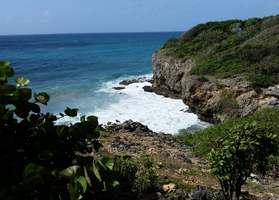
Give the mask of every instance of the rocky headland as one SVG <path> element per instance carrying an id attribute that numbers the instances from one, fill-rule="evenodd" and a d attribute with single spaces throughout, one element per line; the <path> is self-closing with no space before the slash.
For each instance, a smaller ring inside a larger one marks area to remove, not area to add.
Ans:
<path id="1" fill-rule="evenodd" d="M 165 55 L 164 53 L 159 51 L 153 55 L 153 63 L 154 81 L 152 87 L 147 89 L 148 90 L 167 97 L 178 98 L 183 99 L 184 103 L 189 106 L 190 110 L 198 115 L 203 120 L 214 123 L 222 121 L 228 117 L 241 117 L 246 116 L 264 108 L 279 106 L 279 85 L 271 86 L 267 88 L 253 88 L 249 82 L 240 77 L 228 79 L 223 79 L 210 76 L 202 76 L 192 75 L 191 71 L 195 66 L 195 62 L 191 59 L 184 60 Z"/>
<path id="2" fill-rule="evenodd" d="M 178 39 L 170 39 L 161 49 L 154 53 L 152 60 L 153 62 L 153 86 L 145 88 L 146 91 L 152 92 L 169 97 L 180 98 L 190 107 L 191 111 L 199 115 L 202 120 L 215 123 L 223 121 L 228 118 L 235 117 L 241 117 L 249 115 L 264 108 L 275 107 L 279 106 L 279 78 L 278 71 L 279 67 L 278 56 L 279 49 L 278 45 L 279 35 L 279 16 L 260 19 L 252 19 L 243 21 L 239 20 L 233 20 L 222 22 L 211 22 L 197 26 L 185 33 Z"/>
<path id="3" fill-rule="evenodd" d="M 117 90 L 121 90 L 130 84 L 149 81 L 153 86 L 144 86 L 143 91 L 152 92 L 166 97 L 182 99 L 192 112 L 198 115 L 200 119 L 212 123 L 224 122 L 228 119 L 245 117 L 267 108 L 279 107 L 279 16 L 257 18 L 246 20 L 231 20 L 223 22 L 211 22 L 199 25 L 186 32 L 179 39 L 171 39 L 159 50 L 154 53 L 152 58 L 153 68 L 153 80 L 144 78 L 121 81 Z M 168 181 L 159 186 L 157 191 L 152 195 L 151 199 L 213 199 L 213 195 L 220 189 L 218 182 L 210 173 L 207 159 L 194 153 L 197 145 L 206 141 L 197 141 L 188 147 L 176 136 L 153 132 L 146 126 L 130 120 L 123 123 L 109 124 L 106 128 L 107 137 L 103 150 L 114 155 L 129 155 L 135 157 L 140 157 L 147 154 L 154 159 L 157 173 L 160 177 Z M 278 181 L 275 175 L 271 175 L 269 184 L 265 184 L 266 179 L 249 180 L 249 184 L 246 185 L 243 192 L 247 191 L 255 196 L 244 197 L 248 199 L 278 199 Z M 183 134 L 190 134 L 201 128 L 191 127 Z M 190 192 L 182 187 L 193 188 Z"/>

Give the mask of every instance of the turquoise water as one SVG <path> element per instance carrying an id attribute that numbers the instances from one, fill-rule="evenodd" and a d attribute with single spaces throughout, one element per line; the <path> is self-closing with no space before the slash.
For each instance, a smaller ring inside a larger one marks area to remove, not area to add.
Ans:
<path id="1" fill-rule="evenodd" d="M 6 59 L 12 61 L 14 67 L 18 75 L 23 75 L 31 79 L 31 86 L 37 91 L 45 91 L 50 94 L 51 100 L 47 110 L 53 112 L 58 112 L 64 109 L 65 106 L 79 107 L 82 113 L 93 111 L 97 108 L 104 107 L 112 102 L 118 100 L 105 93 L 97 92 L 104 83 L 124 76 L 148 74 L 152 72 L 151 61 L 152 53 L 157 49 L 170 37 L 178 36 L 180 33 L 175 32 L 173 33 L 140 33 L 108 34 L 76 34 L 54 35 L 14 36 L 0 36 L 0 59 Z"/>
<path id="2" fill-rule="evenodd" d="M 80 109 L 80 115 L 98 115 L 100 123 L 105 123 L 109 121 L 123 121 L 131 119 L 147 125 L 153 130 L 174 133 L 181 129 L 200 123 L 196 115 L 181 111 L 187 109 L 181 100 L 176 100 L 165 98 L 154 94 L 143 92 L 142 87 L 148 83 L 133 84 L 120 91 L 113 90 L 112 87 L 118 86 L 119 81 L 129 78 L 135 78 L 141 76 L 152 76 L 152 71 L 151 58 L 155 50 L 160 48 L 165 41 L 170 38 L 179 36 L 182 33 L 175 32 L 171 33 L 139 33 L 107 34 L 76 34 L 54 35 L 14 36 L 0 36 L 0 59 L 10 60 L 15 68 L 17 75 L 21 75 L 25 76 L 31 80 L 31 87 L 37 92 L 45 91 L 49 93 L 51 98 L 48 106 L 42 109 L 46 112 L 59 113 L 67 106 Z M 63 118 L 62 123 L 74 122 L 79 118 L 73 119 Z"/>

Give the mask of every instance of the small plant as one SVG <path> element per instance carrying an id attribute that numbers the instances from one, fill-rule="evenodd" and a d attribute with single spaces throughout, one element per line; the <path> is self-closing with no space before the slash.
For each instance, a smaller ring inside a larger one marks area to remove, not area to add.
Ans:
<path id="1" fill-rule="evenodd" d="M 257 122 L 247 123 L 233 127 L 225 131 L 226 137 L 220 140 L 219 147 L 212 150 L 209 155 L 209 159 L 212 172 L 218 179 L 220 183 L 224 197 L 228 200 L 239 200 L 241 193 L 241 189 L 252 173 L 258 173 L 265 174 L 270 156 L 278 154 L 278 141 L 279 135 L 271 132 L 271 127 L 265 126 L 260 126 Z"/>
<path id="2" fill-rule="evenodd" d="M 217 111 L 220 113 L 232 113 L 232 111 L 236 111 L 239 107 L 239 106 L 237 102 L 234 97 L 234 94 L 232 93 L 228 90 L 223 90 L 221 94 L 220 95 L 220 100 L 218 102 L 217 107 Z"/>

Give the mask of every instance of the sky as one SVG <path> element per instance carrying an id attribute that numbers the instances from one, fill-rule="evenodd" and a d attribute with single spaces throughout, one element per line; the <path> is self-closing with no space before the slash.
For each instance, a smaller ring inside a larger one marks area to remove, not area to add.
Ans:
<path id="1" fill-rule="evenodd" d="M 82 33 L 127 32 L 149 32 L 172 31 L 184 31 L 197 24 L 202 22 L 235 18 L 245 19 L 247 18 L 274 15 L 279 14 L 279 0 L 5 0 L 1 0 L 0 23 L 0 35 L 33 34 L 66 33 Z"/>

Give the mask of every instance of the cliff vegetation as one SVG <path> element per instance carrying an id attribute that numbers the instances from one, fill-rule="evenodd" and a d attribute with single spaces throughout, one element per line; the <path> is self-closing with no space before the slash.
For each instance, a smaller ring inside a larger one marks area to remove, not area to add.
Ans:
<path id="1" fill-rule="evenodd" d="M 166 42 L 161 51 L 165 52 L 166 54 L 177 58 L 186 59 L 190 58 L 195 60 L 196 66 L 191 70 L 192 75 L 215 76 L 218 78 L 232 78 L 241 76 L 246 80 L 250 81 L 254 87 L 266 87 L 279 83 L 279 16 L 272 16 L 263 18 L 254 18 L 246 20 L 231 20 L 219 22 L 210 22 L 198 25 L 186 32 L 179 39 L 173 38 Z"/>

